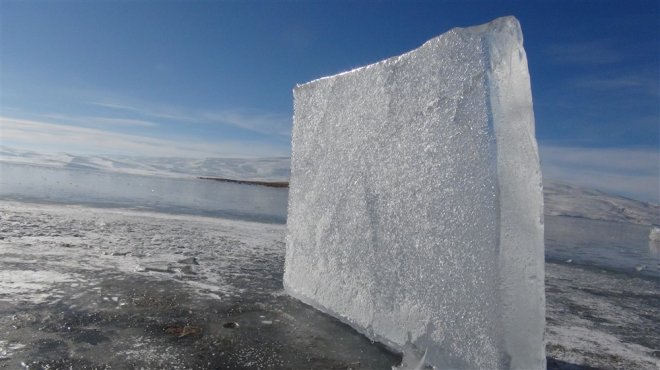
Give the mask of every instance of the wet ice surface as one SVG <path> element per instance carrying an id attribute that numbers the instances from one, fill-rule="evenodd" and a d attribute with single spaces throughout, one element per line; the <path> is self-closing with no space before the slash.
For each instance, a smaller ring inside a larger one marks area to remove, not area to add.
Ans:
<path id="1" fill-rule="evenodd" d="M 568 264 L 564 265 L 548 263 L 546 267 L 547 325 L 546 329 L 547 353 L 548 357 L 575 364 L 584 364 L 599 368 L 642 369 L 657 369 L 660 363 L 660 281 L 605 271 L 597 268 L 580 268 Z"/>
<path id="2" fill-rule="evenodd" d="M 284 226 L 192 216 L 70 206 L 30 204 L 4 201 L 0 203 L 0 368 L 17 369 L 23 363 L 31 368 L 188 368 L 389 369 L 402 360 L 339 322 L 282 294 L 282 280 Z M 572 263 L 546 263 L 547 329 L 549 368 L 620 368 L 657 369 L 660 344 L 660 280 L 634 271 L 626 274 Z"/>
<path id="3" fill-rule="evenodd" d="M 660 278 L 660 257 L 658 253 L 660 242 L 651 239 L 651 226 L 600 220 L 592 220 L 569 217 L 545 216 L 546 230 L 546 260 L 556 262 L 564 262 L 569 261 L 576 264 L 597 266 L 624 273 Z"/>
<path id="4" fill-rule="evenodd" d="M 140 368 L 389 368 L 401 359 L 353 332 L 350 328 L 282 294 L 283 226 L 208 218 L 71 206 L 37 205 L 2 202 L 0 206 L 0 333 L 7 333 L 0 336 L 0 367 L 19 368 L 24 364 L 32 368 L 53 367 Z"/>

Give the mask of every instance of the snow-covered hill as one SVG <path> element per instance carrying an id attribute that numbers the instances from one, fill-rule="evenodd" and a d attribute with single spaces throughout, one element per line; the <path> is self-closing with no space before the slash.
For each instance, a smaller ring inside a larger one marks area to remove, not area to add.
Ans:
<path id="1" fill-rule="evenodd" d="M 45 154 L 28 151 L 24 151 L 2 147 L 0 151 L 0 162 L 29 164 L 65 168 L 72 168 L 155 176 L 178 177 L 210 176 L 246 180 L 275 181 L 288 181 L 290 174 L 290 159 L 281 157 L 277 158 L 207 158 L 203 159 L 114 156 L 79 156 L 62 153 L 58 154 Z M 544 183 L 545 205 L 545 214 L 552 216 L 565 216 L 649 225 L 660 225 L 660 206 L 606 193 L 600 191 L 549 180 Z"/>
<path id="2" fill-rule="evenodd" d="M 549 180 L 544 183 L 545 215 L 556 216 L 565 216 L 621 222 L 625 222 L 646 225 L 660 225 L 660 206 L 643 202 L 620 196 L 605 193 L 595 189 L 589 189 L 568 184 Z"/>
<path id="3" fill-rule="evenodd" d="M 55 154 L 45 154 L 2 147 L 0 151 L 0 162 L 26 164 L 54 167 L 83 169 L 144 175 L 171 177 L 211 176 L 245 180 L 254 180 L 269 181 L 288 180 L 290 172 L 290 159 L 285 157 L 267 158 L 205 158 L 151 157 L 109 156 L 102 155 L 84 156 L 71 155 L 63 153 Z"/>

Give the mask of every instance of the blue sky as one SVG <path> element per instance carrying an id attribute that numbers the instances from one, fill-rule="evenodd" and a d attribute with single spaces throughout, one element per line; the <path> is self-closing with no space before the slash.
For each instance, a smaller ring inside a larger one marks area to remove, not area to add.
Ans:
<path id="1" fill-rule="evenodd" d="M 454 27 L 481 24 L 500 16 L 515 15 L 522 24 L 532 81 L 537 129 L 545 178 L 552 178 L 660 202 L 659 168 L 660 126 L 660 46 L 658 1 L 435 1 L 431 2 L 273 1 L 160 2 L 153 1 L 0 1 L 0 145 L 50 152 L 125 154 L 159 156 L 289 156 L 293 86 L 300 83 L 367 64 L 414 49 L 427 40 Z"/>

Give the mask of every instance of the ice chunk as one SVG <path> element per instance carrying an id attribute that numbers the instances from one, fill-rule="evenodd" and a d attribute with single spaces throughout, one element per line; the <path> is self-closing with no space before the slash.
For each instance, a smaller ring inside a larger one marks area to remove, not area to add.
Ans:
<path id="1" fill-rule="evenodd" d="M 660 243 L 660 227 L 655 227 L 655 226 L 651 228 L 649 234 L 649 240 L 654 241 L 659 241 Z"/>
<path id="2" fill-rule="evenodd" d="M 412 52 L 351 71 L 295 87 L 292 159 L 284 285 L 289 294 L 348 323 L 362 333 L 400 352 L 414 347 L 427 364 L 443 368 L 545 368 L 544 333 L 545 319 L 542 191 L 527 63 L 519 24 L 514 17 L 504 17 L 482 26 L 452 30 L 431 40 Z"/>

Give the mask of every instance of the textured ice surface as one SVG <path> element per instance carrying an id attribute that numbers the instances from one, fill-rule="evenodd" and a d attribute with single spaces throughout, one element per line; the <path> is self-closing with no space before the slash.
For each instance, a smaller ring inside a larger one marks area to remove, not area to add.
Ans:
<path id="1" fill-rule="evenodd" d="M 452 30 L 429 41 L 412 52 L 342 74 L 313 81 L 295 88 L 292 164 L 284 284 L 290 294 L 345 321 L 364 334 L 401 352 L 426 352 L 426 363 L 443 368 L 544 368 L 544 278 L 542 193 L 528 70 L 519 24 L 514 17 L 504 17 L 482 26 Z"/>

